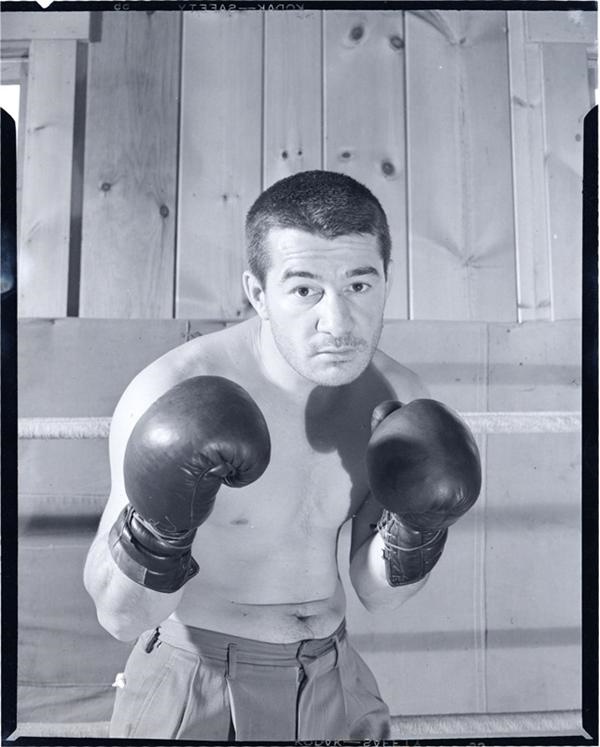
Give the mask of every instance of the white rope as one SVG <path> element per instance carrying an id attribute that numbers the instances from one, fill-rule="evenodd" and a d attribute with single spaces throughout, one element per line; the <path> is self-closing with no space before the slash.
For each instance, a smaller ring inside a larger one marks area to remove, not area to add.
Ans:
<path id="1" fill-rule="evenodd" d="M 581 413 L 572 411 L 541 411 L 521 412 L 477 412 L 463 413 L 462 416 L 474 433 L 572 433 L 581 431 Z"/>
<path id="2" fill-rule="evenodd" d="M 105 417 L 65 417 L 61 418 L 53 417 L 33 418 L 18 418 L 18 437 L 23 439 L 94 439 L 107 438 L 109 433 L 111 418 Z"/>
<path id="3" fill-rule="evenodd" d="M 581 430 L 581 414 L 573 411 L 538 411 L 536 412 L 470 412 L 462 413 L 463 418 L 474 433 L 504 434 L 521 433 L 575 433 Z M 18 434 L 20 439 L 98 439 L 108 437 L 111 419 L 107 417 L 58 417 L 32 418 L 20 418 L 18 422 Z"/>

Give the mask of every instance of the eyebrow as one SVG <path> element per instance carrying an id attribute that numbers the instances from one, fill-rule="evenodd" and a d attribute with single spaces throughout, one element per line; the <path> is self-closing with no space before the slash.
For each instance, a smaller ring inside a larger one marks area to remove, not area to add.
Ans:
<path id="1" fill-rule="evenodd" d="M 308 271 L 298 270 L 294 270 L 286 269 L 282 276 L 281 283 L 291 278 L 296 278 L 294 277 L 313 279 L 318 280 L 322 280 L 321 276 Z"/>
<path id="2" fill-rule="evenodd" d="M 322 280 L 321 276 L 310 271 L 290 269 L 286 269 L 282 276 L 281 281 L 282 283 L 291 278 L 304 278 L 316 280 Z M 367 275 L 374 275 L 379 276 L 380 274 L 376 268 L 372 266 L 362 266 L 348 271 L 344 274 L 348 278 Z"/>
<path id="3" fill-rule="evenodd" d="M 372 266 L 363 266 L 350 270 L 346 272 L 346 277 L 350 278 L 358 276 L 367 275 L 374 275 L 378 276 L 380 274 L 376 268 Z"/>

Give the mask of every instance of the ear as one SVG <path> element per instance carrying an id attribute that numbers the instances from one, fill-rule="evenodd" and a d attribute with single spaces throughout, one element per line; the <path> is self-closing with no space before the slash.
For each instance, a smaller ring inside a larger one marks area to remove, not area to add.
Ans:
<path id="1" fill-rule="evenodd" d="M 265 293 L 262 284 L 256 276 L 249 271 L 245 271 L 242 278 L 244 290 L 249 301 L 259 316 L 264 320 L 268 320 L 268 315 L 265 297 Z"/>
<path id="2" fill-rule="evenodd" d="M 394 269 L 394 264 L 391 258 L 389 259 L 387 270 L 386 286 L 385 293 L 385 298 L 387 302 L 392 285 L 393 281 Z"/>

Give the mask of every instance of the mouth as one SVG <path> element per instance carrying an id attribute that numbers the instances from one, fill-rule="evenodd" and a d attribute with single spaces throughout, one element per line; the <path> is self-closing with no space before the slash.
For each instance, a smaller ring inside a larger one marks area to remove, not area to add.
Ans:
<path id="1" fill-rule="evenodd" d="M 335 348 L 318 350 L 315 355 L 326 355 L 343 356 L 347 356 L 355 353 L 357 349 L 350 347 L 346 348 Z"/>

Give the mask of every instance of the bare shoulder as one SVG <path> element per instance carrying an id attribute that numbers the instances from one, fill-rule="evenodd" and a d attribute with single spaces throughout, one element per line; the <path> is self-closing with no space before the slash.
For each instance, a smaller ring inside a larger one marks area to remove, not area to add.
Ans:
<path id="1" fill-rule="evenodd" d="M 242 355 L 244 350 L 248 348 L 251 331 L 249 322 L 245 322 L 197 337 L 172 349 L 154 361 L 136 375 L 125 391 L 123 396 L 130 400 L 139 401 L 146 408 L 166 391 L 182 381 L 195 376 L 210 375 L 230 375 L 235 367 L 235 355 Z"/>
<path id="2" fill-rule="evenodd" d="M 113 416 L 111 431 L 111 441 L 122 442 L 128 438 L 136 422 L 152 403 L 170 389 L 185 380 L 196 376 L 209 375 L 231 376 L 236 364 L 233 358 L 249 347 L 249 343 L 244 343 L 251 337 L 251 320 L 235 326 L 197 337 L 174 348 L 154 361 L 138 373 L 124 391 L 118 403 Z"/>
<path id="3" fill-rule="evenodd" d="M 416 373 L 382 351 L 378 349 L 373 358 L 372 363 L 382 376 L 384 377 L 394 390 L 396 395 L 399 400 L 406 403 L 414 399 L 430 397 L 427 387 Z"/>

